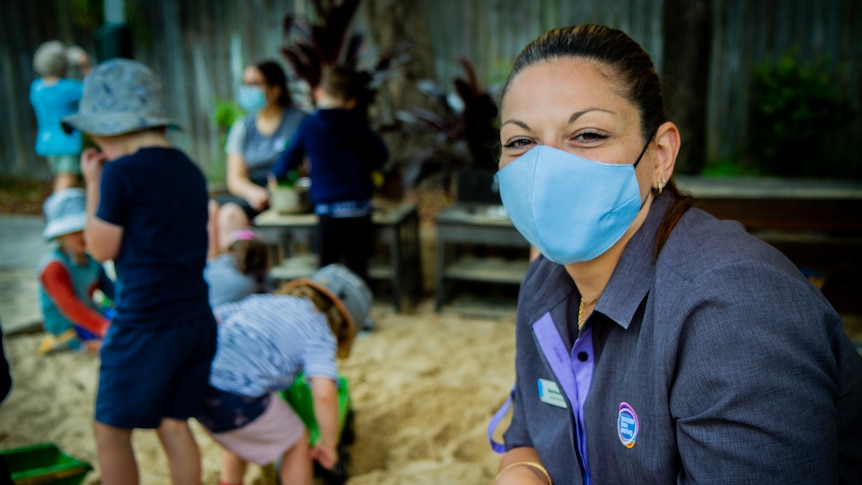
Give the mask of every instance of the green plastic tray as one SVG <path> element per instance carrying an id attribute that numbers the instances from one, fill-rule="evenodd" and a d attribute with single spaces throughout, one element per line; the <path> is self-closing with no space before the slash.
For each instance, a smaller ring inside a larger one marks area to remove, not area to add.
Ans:
<path id="1" fill-rule="evenodd" d="M 41 443 L 32 445 L 4 450 L 0 450 L 0 455 L 2 455 L 8 464 L 12 479 L 16 485 L 32 485 L 41 484 L 64 485 L 77 485 L 81 483 L 86 475 L 93 467 L 88 463 L 75 458 L 65 453 L 52 443 Z"/>

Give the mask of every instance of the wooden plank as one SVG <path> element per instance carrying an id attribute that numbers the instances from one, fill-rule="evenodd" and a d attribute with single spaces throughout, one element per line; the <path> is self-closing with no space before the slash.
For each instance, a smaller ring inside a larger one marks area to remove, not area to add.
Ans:
<path id="1" fill-rule="evenodd" d="M 529 259 L 505 260 L 501 258 L 490 257 L 484 258 L 465 256 L 445 268 L 445 279 L 479 281 L 492 283 L 519 284 L 523 278 L 529 265 Z"/>

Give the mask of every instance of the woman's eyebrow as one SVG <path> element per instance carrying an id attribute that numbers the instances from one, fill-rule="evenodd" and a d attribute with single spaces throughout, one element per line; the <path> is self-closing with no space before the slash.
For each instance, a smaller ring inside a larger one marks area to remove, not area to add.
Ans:
<path id="1" fill-rule="evenodd" d="M 517 125 L 526 130 L 531 130 L 531 128 L 525 123 L 519 120 L 510 119 L 505 121 L 501 124 L 501 128 L 507 124 L 513 124 Z"/>
<path id="2" fill-rule="evenodd" d="M 581 116 L 589 112 L 594 111 L 599 111 L 606 112 L 612 114 L 616 114 L 614 111 L 602 108 L 594 107 L 590 108 L 573 113 L 569 118 L 568 123 L 571 123 L 577 120 Z"/>
<path id="3" fill-rule="evenodd" d="M 616 114 L 616 112 L 611 110 L 596 107 L 592 107 L 574 113 L 568 118 L 568 123 L 571 123 L 577 120 L 581 116 L 589 112 L 595 111 L 599 111 L 608 113 L 612 114 Z M 514 119 L 510 119 L 505 121 L 501 125 L 501 127 L 511 123 L 517 125 L 526 130 L 532 129 L 525 122 L 518 120 Z"/>

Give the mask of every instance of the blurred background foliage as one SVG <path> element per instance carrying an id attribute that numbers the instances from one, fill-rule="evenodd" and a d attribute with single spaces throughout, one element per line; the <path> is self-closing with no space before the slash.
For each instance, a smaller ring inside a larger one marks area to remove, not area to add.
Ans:
<path id="1" fill-rule="evenodd" d="M 862 11 L 855 0 L 777 2 L 768 0 L 474 0 L 269 0 L 212 2 L 208 0 L 122 0 L 134 36 L 135 56 L 163 77 L 172 113 L 186 129 L 172 135 L 172 141 L 191 155 L 214 182 L 224 178 L 224 138 L 230 120 L 239 114 L 234 102 L 243 66 L 267 58 L 281 59 L 292 75 L 292 86 L 313 85 L 320 62 L 354 62 L 369 74 L 369 119 L 382 132 L 393 153 L 386 177 L 405 186 L 439 180 L 466 168 L 495 169 L 497 92 L 515 56 L 528 41 L 549 28 L 586 22 L 602 23 L 625 30 L 650 53 L 667 89 L 669 113 L 682 126 L 684 145 L 677 172 L 695 175 L 862 178 L 862 125 L 858 113 L 862 96 Z M 26 91 L 33 78 L 31 55 L 44 40 L 57 38 L 94 52 L 94 33 L 103 25 L 104 0 L 40 0 L 18 3 L 0 21 L 0 79 L 8 100 L 0 134 L 0 173 L 4 177 L 49 179 L 47 164 L 33 153 L 35 122 Z M 697 50 L 696 59 L 709 58 L 702 66 L 690 61 L 693 42 L 671 42 L 666 29 L 679 25 L 708 52 Z M 674 109 L 688 105 L 688 119 Z M 697 116 L 705 117 L 705 128 L 696 127 Z M 680 93 L 696 83 L 702 90 Z"/>
<path id="2" fill-rule="evenodd" d="M 831 69 L 828 62 L 817 61 L 807 66 L 801 65 L 790 51 L 776 63 L 757 66 L 752 70 L 747 151 L 740 156 L 741 167 L 758 175 L 771 175 L 787 177 L 862 177 L 862 153 L 859 140 L 855 139 L 852 130 L 858 114 L 853 107 L 851 92 L 841 81 L 841 67 Z"/>

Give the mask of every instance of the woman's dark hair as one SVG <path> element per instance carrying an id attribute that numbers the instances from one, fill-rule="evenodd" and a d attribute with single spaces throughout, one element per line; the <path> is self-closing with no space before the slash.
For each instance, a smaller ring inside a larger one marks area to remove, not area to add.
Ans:
<path id="1" fill-rule="evenodd" d="M 287 85 L 287 77 L 280 64 L 272 60 L 264 60 L 254 65 L 260 72 L 264 78 L 268 86 L 273 86 L 281 88 L 281 94 L 278 100 L 279 105 L 286 107 L 292 105 L 291 95 Z"/>
<path id="2" fill-rule="evenodd" d="M 586 24 L 553 29 L 541 35 L 525 47 L 517 57 L 501 94 L 501 99 L 505 97 L 512 80 L 525 68 L 544 61 L 561 58 L 582 58 L 595 61 L 605 68 L 601 70 L 604 76 L 619 87 L 627 99 L 635 105 L 641 117 L 641 132 L 645 142 L 654 136 L 659 126 L 667 120 L 660 80 L 651 59 L 641 46 L 622 31 L 601 25 Z M 674 199 L 672 206 L 666 213 L 657 237 L 655 254 L 656 258 L 680 217 L 693 204 L 690 196 L 681 194 L 671 179 L 666 188 Z"/>
<path id="3" fill-rule="evenodd" d="M 228 248 L 228 251 L 233 258 L 237 269 L 243 274 L 250 275 L 254 277 L 259 286 L 259 292 L 267 292 L 267 277 L 269 269 L 269 249 L 267 245 L 264 241 L 255 238 L 246 240 L 242 239 L 234 241 Z"/>

